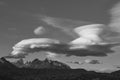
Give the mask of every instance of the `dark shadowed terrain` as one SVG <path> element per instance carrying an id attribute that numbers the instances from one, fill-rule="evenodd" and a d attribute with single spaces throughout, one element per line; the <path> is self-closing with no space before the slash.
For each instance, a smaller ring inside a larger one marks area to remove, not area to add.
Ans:
<path id="1" fill-rule="evenodd" d="M 101 73 L 93 71 L 89 71 L 82 69 L 72 69 L 67 65 L 63 63 L 56 61 L 54 61 L 46 59 L 42 61 L 38 59 L 36 59 L 31 62 L 29 62 L 23 63 L 22 59 L 16 62 L 17 63 L 12 63 L 8 61 L 4 58 L 1 58 L 0 61 L 0 80 L 120 80 L 120 71 L 116 71 L 111 73 Z"/>

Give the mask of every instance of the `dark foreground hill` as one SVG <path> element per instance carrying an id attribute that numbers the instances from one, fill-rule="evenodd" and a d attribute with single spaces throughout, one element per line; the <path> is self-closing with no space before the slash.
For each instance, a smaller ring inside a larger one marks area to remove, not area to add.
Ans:
<path id="1" fill-rule="evenodd" d="M 2 78 L 8 78 L 10 80 L 120 80 L 120 75 L 116 75 L 108 73 L 99 73 L 92 71 L 88 71 L 81 69 L 67 69 L 69 70 L 65 69 L 37 69 L 23 68 L 19 68 L 21 69 L 3 70 L 1 68 L 0 73 L 0 77 L 1 79 L 0 80 L 4 80 Z"/>
<path id="2" fill-rule="evenodd" d="M 40 69 L 36 68 L 22 67 L 20 68 L 15 66 L 11 63 L 7 61 L 8 62 L 4 64 L 4 59 L 3 57 L 3 61 L 0 61 L 0 66 L 3 66 L 4 65 L 4 67 L 0 67 L 0 80 L 120 80 L 120 71 L 118 71 L 110 73 L 100 73 L 92 71 L 88 71 L 83 69 L 67 69 L 63 68 L 65 69 L 61 68 L 62 69 L 56 68 L 38 68 Z M 6 67 L 10 65 L 11 65 L 11 67 Z"/>

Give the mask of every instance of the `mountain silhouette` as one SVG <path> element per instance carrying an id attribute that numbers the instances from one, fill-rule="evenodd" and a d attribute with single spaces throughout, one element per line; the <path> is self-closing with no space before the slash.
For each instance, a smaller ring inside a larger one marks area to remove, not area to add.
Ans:
<path id="1" fill-rule="evenodd" d="M 80 69 L 72 69 L 67 65 L 63 63 L 58 61 L 54 61 L 46 58 L 45 60 L 34 59 L 33 61 L 29 61 L 25 62 L 24 61 L 23 59 L 19 59 L 19 60 L 13 63 L 8 61 L 3 57 L 1 58 L 0 59 L 0 80 L 120 80 L 120 70 L 114 72 L 108 73 L 104 73 L 92 71 L 88 71 L 84 69 L 78 68 Z"/>
<path id="2" fill-rule="evenodd" d="M 0 68 L 5 69 L 10 69 L 17 68 L 17 67 L 8 61 L 3 57 L 1 57 L 0 60 Z"/>

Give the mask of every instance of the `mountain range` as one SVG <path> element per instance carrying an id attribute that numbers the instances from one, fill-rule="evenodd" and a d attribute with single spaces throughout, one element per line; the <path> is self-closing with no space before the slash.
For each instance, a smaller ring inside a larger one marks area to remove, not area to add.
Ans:
<path id="1" fill-rule="evenodd" d="M 46 58 L 45 60 L 33 59 L 35 60 L 31 61 L 24 62 L 23 59 L 21 59 L 15 62 L 10 62 L 3 57 L 1 58 L 0 59 L 0 80 L 120 80 L 120 70 L 109 73 L 104 73 L 92 71 L 88 71 L 84 69 L 72 69 L 67 65 L 64 63 L 57 61 L 50 60 Z"/>
<path id="2" fill-rule="evenodd" d="M 37 58 L 32 61 L 28 61 L 24 63 L 23 59 L 19 59 L 19 60 L 15 62 L 11 62 L 7 61 L 3 56 L 1 59 L 0 57 L 0 66 L 5 66 L 10 68 L 11 67 L 23 68 L 27 68 L 38 69 L 71 69 L 69 66 L 64 63 L 58 61 L 54 61 L 47 58 L 46 59 L 42 61 L 38 59 Z"/>

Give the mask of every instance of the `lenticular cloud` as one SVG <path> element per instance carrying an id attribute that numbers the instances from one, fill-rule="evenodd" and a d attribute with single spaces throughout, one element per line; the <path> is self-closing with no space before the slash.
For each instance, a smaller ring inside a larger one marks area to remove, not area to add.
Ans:
<path id="1" fill-rule="evenodd" d="M 41 49 L 44 48 L 42 49 L 47 48 L 48 48 L 52 45 L 50 44 L 59 44 L 59 42 L 60 41 L 46 38 L 33 38 L 31 39 L 26 39 L 19 42 L 14 46 L 13 47 L 13 52 L 12 50 L 11 55 L 15 56 L 18 55 L 22 55 L 20 54 L 25 55 L 26 55 L 30 53 L 38 52 L 39 50 L 36 49 L 40 47 Z"/>
<path id="2" fill-rule="evenodd" d="M 78 44 L 76 43 L 89 45 L 100 43 L 102 40 L 99 35 L 100 35 L 102 31 L 102 27 L 105 25 L 99 24 L 90 24 L 92 25 L 87 25 L 78 27 L 74 29 L 74 33 L 75 31 L 79 36 L 81 38 L 78 38 L 72 41 L 71 43 L 76 44 L 74 43 Z"/>
<path id="3" fill-rule="evenodd" d="M 89 24 L 91 25 L 86 25 L 78 27 L 74 29 L 74 32 L 78 34 L 80 36 L 78 38 L 70 42 L 70 44 L 74 45 L 70 48 L 72 49 L 81 48 L 87 48 L 88 46 L 97 45 L 102 45 L 105 46 L 103 45 L 114 44 L 115 43 L 116 45 L 116 42 L 111 42 L 107 39 L 114 36 L 112 35 L 115 34 L 119 34 L 117 32 L 113 32 L 112 29 L 106 29 L 111 27 L 108 27 L 102 24 Z"/>

